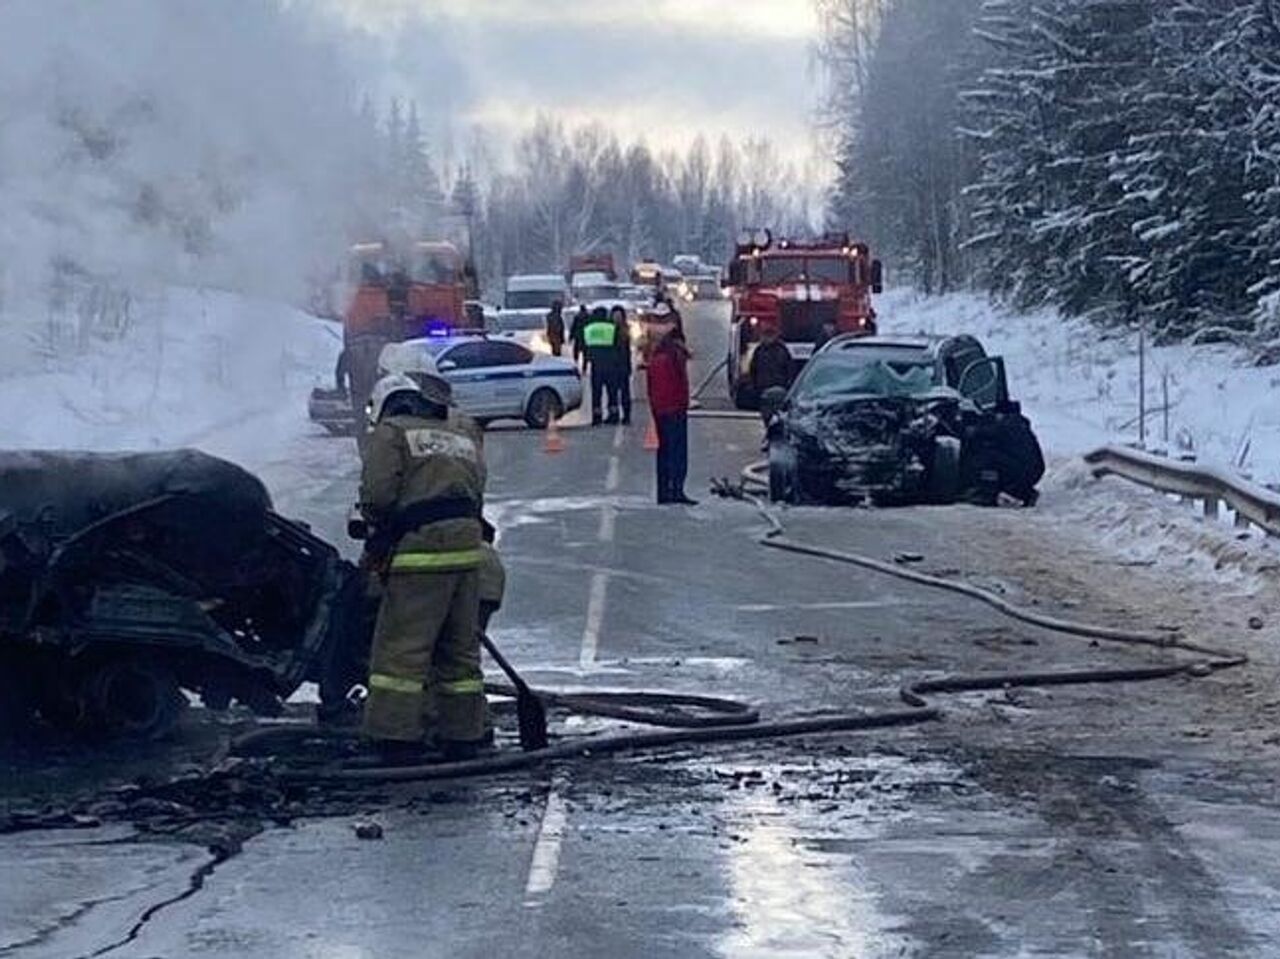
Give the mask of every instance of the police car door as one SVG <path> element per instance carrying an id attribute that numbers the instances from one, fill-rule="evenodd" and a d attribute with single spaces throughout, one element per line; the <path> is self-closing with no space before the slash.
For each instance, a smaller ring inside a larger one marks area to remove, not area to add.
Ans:
<path id="1" fill-rule="evenodd" d="M 463 412 L 472 416 L 483 416 L 486 399 L 483 364 L 485 360 L 483 349 L 486 343 L 481 341 L 462 343 L 443 352 L 437 359 L 437 366 L 442 376 L 450 382 L 453 391 L 454 403 Z"/>
<path id="2" fill-rule="evenodd" d="M 491 341 L 485 345 L 486 373 L 489 378 L 487 393 L 493 404 L 491 410 L 494 415 L 523 417 L 527 398 L 531 391 L 534 370 L 532 365 L 533 353 L 518 343 L 507 341 Z"/>

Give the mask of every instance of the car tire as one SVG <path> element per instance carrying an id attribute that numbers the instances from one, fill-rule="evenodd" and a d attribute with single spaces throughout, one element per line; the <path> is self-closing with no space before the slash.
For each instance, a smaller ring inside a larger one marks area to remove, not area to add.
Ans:
<path id="1" fill-rule="evenodd" d="M 935 503 L 952 503 L 958 499 L 961 488 L 961 441 L 953 437 L 944 436 L 935 438 L 933 462 L 928 473 L 926 492 L 929 501 Z"/>
<path id="2" fill-rule="evenodd" d="M 531 429 L 546 429 L 552 420 L 558 420 L 564 413 L 564 405 L 560 397 L 554 390 L 545 387 L 536 390 L 529 400 L 526 408 L 525 421 Z"/>
<path id="3" fill-rule="evenodd" d="M 797 457 L 794 447 L 784 442 L 774 442 L 769 444 L 768 455 L 769 477 L 769 496 L 771 501 L 795 504 L 800 502 L 799 474 Z"/>
<path id="4" fill-rule="evenodd" d="M 187 706 L 187 701 L 180 688 L 176 676 L 167 666 L 145 658 L 124 656 L 105 661 L 84 676 L 82 688 L 85 707 L 82 720 L 90 733 L 104 733 L 112 738 L 150 741 L 160 739 L 172 731 Z"/>

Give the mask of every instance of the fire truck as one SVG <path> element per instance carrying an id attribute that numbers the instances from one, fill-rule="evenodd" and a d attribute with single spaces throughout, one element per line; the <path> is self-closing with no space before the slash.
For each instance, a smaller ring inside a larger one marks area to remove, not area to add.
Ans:
<path id="1" fill-rule="evenodd" d="M 381 241 L 357 243 L 350 248 L 343 297 L 347 305 L 343 313 L 343 355 L 336 389 L 313 389 L 309 405 L 311 418 L 336 434 L 353 430 L 377 377 L 377 362 L 384 346 L 437 332 L 483 328 L 483 319 L 477 322 L 476 311 L 465 308 L 472 285 L 467 267 L 457 248 L 448 242 L 422 240 L 402 245 Z"/>
<path id="2" fill-rule="evenodd" d="M 754 409 L 759 401 L 749 383 L 750 360 L 764 330 L 775 328 L 791 354 L 797 372 L 809 358 L 819 343 L 835 333 L 876 333 L 876 322 L 870 295 L 882 292 L 882 267 L 880 261 L 871 258 L 867 244 L 852 242 L 847 234 L 828 234 L 817 240 L 774 238 L 768 229 L 746 231 L 737 238 L 734 258 L 728 266 L 725 287 L 732 304 L 727 367 L 730 393 L 738 409 Z"/>

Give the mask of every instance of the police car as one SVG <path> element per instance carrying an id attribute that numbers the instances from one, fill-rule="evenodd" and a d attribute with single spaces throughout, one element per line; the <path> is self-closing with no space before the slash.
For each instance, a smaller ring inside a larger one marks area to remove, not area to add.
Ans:
<path id="1" fill-rule="evenodd" d="M 499 419 L 523 419 L 530 427 L 539 429 L 582 405 L 583 391 L 580 371 L 572 360 L 538 353 L 512 340 L 477 336 L 430 336 L 386 345 L 378 363 L 381 373 L 436 373 L 451 383 L 455 406 L 483 424 Z"/>

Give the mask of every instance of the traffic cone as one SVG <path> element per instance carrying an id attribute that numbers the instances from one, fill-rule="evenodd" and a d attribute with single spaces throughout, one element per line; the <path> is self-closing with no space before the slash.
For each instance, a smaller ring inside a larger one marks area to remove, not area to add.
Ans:
<path id="1" fill-rule="evenodd" d="M 643 442 L 643 449 L 647 451 L 656 451 L 659 447 L 659 438 L 656 429 L 655 421 L 651 418 L 648 423 Z"/>
<path id="2" fill-rule="evenodd" d="M 566 443 L 560 432 L 557 418 L 549 418 L 544 435 L 544 452 L 550 454 L 556 454 L 564 452 L 566 448 Z"/>

